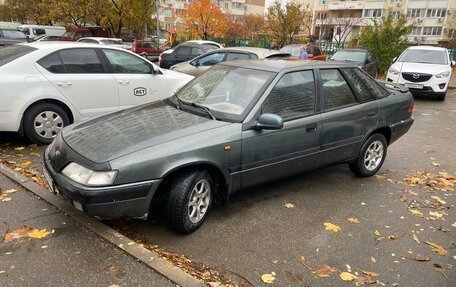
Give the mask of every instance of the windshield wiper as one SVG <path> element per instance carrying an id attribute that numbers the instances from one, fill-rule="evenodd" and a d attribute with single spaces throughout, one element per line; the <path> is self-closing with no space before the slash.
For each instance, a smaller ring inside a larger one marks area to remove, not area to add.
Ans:
<path id="1" fill-rule="evenodd" d="M 197 104 L 199 103 L 191 102 L 190 105 L 201 109 L 205 111 L 206 111 L 207 114 L 214 120 L 216 120 L 216 118 L 210 110 L 209 108 L 203 105 Z"/>
<path id="2" fill-rule="evenodd" d="M 183 108 L 182 107 L 182 101 L 179 97 L 175 91 L 173 94 L 173 96 L 177 99 L 177 103 L 176 107 L 179 109 Z"/>

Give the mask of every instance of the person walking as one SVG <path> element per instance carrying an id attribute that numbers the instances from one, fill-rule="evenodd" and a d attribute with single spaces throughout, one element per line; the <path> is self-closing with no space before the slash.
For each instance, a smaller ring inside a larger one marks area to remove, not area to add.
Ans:
<path id="1" fill-rule="evenodd" d="M 303 45 L 302 47 L 301 45 L 301 50 L 300 59 L 308 59 L 307 46 L 308 45 Z"/>

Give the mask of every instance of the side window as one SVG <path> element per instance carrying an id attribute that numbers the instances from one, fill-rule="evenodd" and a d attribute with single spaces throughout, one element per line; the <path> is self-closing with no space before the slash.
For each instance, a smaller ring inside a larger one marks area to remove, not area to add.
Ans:
<path id="1" fill-rule="evenodd" d="M 75 40 L 79 40 L 79 39 L 83 38 L 83 37 L 82 33 L 78 32 L 74 34 L 74 38 Z M 89 35 L 88 37 L 90 37 Z"/>
<path id="2" fill-rule="evenodd" d="M 374 96 L 379 99 L 387 96 L 391 93 L 373 79 L 367 74 L 360 69 L 354 69 L 355 73 L 363 80 L 366 85 L 371 91 L 373 95 Z"/>
<path id="3" fill-rule="evenodd" d="M 46 34 L 45 30 L 40 28 L 35 28 L 34 30 L 33 28 L 33 33 L 36 35 L 42 35 Z"/>
<path id="4" fill-rule="evenodd" d="M 323 85 L 323 96 L 324 110 L 329 110 L 344 106 L 349 105 L 356 103 L 356 100 L 349 86 L 341 74 L 337 69 L 330 69 L 326 70 L 320 70 L 321 77 Z"/>
<path id="5" fill-rule="evenodd" d="M 63 64 L 60 59 L 57 52 L 43 58 L 36 62 L 40 65 L 47 70 L 52 73 L 65 73 L 65 70 Z"/>
<path id="6" fill-rule="evenodd" d="M 286 74 L 283 76 L 272 90 L 262 107 L 262 113 L 271 113 L 279 115 L 285 120 L 301 117 L 314 113 L 315 109 L 315 85 L 314 76 L 312 71 L 302 71 L 298 72 L 294 72 Z"/>
<path id="7" fill-rule="evenodd" d="M 113 69 L 113 73 L 118 73 L 141 74 L 149 74 L 153 71 L 150 65 L 146 62 L 134 56 L 124 52 L 114 50 L 104 49 L 104 52 Z"/>
<path id="8" fill-rule="evenodd" d="M 179 56 L 187 56 L 189 55 L 191 51 L 191 47 L 186 46 L 183 46 L 179 47 L 176 51 L 176 55 Z"/>
<path id="9" fill-rule="evenodd" d="M 241 60 L 250 59 L 250 58 L 249 54 L 239 53 L 233 53 L 229 52 L 227 57 L 227 61 Z"/>
<path id="10" fill-rule="evenodd" d="M 367 101 L 373 100 L 375 99 L 371 93 L 370 89 L 366 86 L 365 81 L 359 77 L 354 68 L 349 68 L 351 69 L 345 69 L 341 70 L 344 75 L 346 78 L 350 83 L 353 89 L 358 100 L 362 102 Z"/>
<path id="11" fill-rule="evenodd" d="M 150 43 L 148 42 L 144 42 L 143 44 L 143 48 L 152 48 Z"/>
<path id="12" fill-rule="evenodd" d="M 250 59 L 258 59 L 258 56 L 255 54 L 251 53 L 250 55 Z"/>
<path id="13" fill-rule="evenodd" d="M 78 42 L 91 43 L 99 43 L 95 40 L 91 39 L 82 39 Z"/>
<path id="14" fill-rule="evenodd" d="M 59 53 L 64 65 L 65 65 L 66 73 L 105 73 L 103 68 L 100 60 L 95 50 L 93 49 L 69 49 L 60 51 Z"/>
<path id="15" fill-rule="evenodd" d="M 198 61 L 199 65 L 204 66 L 209 66 L 214 65 L 221 62 L 224 58 L 225 57 L 225 53 L 213 53 L 209 55 L 201 58 Z"/>
<path id="16" fill-rule="evenodd" d="M 203 50 L 198 47 L 192 47 L 191 55 L 193 56 L 197 56 L 203 54 L 204 52 Z"/>

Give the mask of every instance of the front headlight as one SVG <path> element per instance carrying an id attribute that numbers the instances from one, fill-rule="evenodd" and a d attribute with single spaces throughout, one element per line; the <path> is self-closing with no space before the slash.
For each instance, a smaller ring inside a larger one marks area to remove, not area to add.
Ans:
<path id="1" fill-rule="evenodd" d="M 445 71 L 447 72 L 443 72 L 435 75 L 436 78 L 445 78 L 449 77 L 451 73 L 449 72 L 451 71 Z"/>
<path id="2" fill-rule="evenodd" d="M 390 73 L 394 75 L 399 75 L 400 72 L 394 68 L 393 67 L 389 67 L 391 68 L 388 70 L 388 73 Z"/>
<path id="3" fill-rule="evenodd" d="M 93 171 L 82 166 L 76 163 L 72 162 L 63 169 L 62 173 L 69 178 L 74 181 L 87 186 L 98 186 L 109 185 L 113 183 L 117 173 L 117 171 Z"/>

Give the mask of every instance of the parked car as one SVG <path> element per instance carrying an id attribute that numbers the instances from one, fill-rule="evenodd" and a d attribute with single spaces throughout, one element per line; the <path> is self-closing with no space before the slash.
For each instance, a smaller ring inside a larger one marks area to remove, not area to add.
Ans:
<path id="1" fill-rule="evenodd" d="M 96 26 L 92 26 L 94 27 L 86 26 L 88 27 L 80 28 L 74 28 L 69 31 L 65 32 L 60 38 L 60 41 L 73 41 L 73 42 L 85 37 L 102 37 L 109 38 L 111 37 L 111 33 L 109 29 L 107 28 Z"/>
<path id="2" fill-rule="evenodd" d="M 223 48 L 223 46 L 215 42 L 202 40 L 191 40 L 178 45 L 172 49 L 167 50 L 162 53 L 159 57 L 159 64 L 161 68 L 169 69 L 173 65 L 186 61 L 190 60 L 197 56 L 215 49 Z"/>
<path id="3" fill-rule="evenodd" d="M 185 74 L 161 69 L 150 62 L 135 54 L 119 48 L 81 43 L 77 45 L 66 42 L 36 42 L 27 44 L 20 44 L 0 50 L 0 131 L 10 131 L 24 134 L 35 143 L 44 144 L 49 143 L 64 126 L 88 118 L 135 105 L 154 101 L 171 95 L 174 91 L 194 77 Z"/>
<path id="4" fill-rule="evenodd" d="M 374 78 L 377 78 L 379 71 L 379 60 L 374 54 L 369 51 L 365 49 L 343 49 L 336 52 L 329 60 L 342 61 L 349 62 L 365 71 Z"/>
<path id="5" fill-rule="evenodd" d="M 307 45 L 307 47 L 308 59 L 325 61 L 326 57 L 319 46 L 314 44 L 309 44 L 311 45 Z M 301 52 L 301 48 L 304 44 L 290 44 L 281 48 L 280 51 L 290 54 L 292 59 L 299 59 Z"/>
<path id="6" fill-rule="evenodd" d="M 426 46 L 412 46 L 403 51 L 399 58 L 395 58 L 393 63 L 389 69 L 387 75 L 387 81 L 395 83 L 405 84 L 409 89 L 413 95 L 430 96 L 434 96 L 443 101 L 445 98 L 451 76 L 452 68 L 456 63 L 450 60 L 448 52 L 445 48 Z"/>
<path id="7" fill-rule="evenodd" d="M 347 163 L 355 174 L 362 177 L 374 175 L 381 167 L 386 157 L 388 146 L 406 133 L 412 124 L 413 98 L 407 89 L 387 90 L 357 67 L 336 63 L 313 61 L 311 65 L 301 61 L 285 61 L 247 60 L 220 63 L 182 87 L 173 97 L 103 116 L 64 128 L 45 152 L 44 159 L 46 177 L 51 188 L 77 209 L 97 218 L 147 218 L 152 202 L 160 198 L 166 199 L 166 213 L 172 228 L 181 233 L 192 233 L 203 223 L 214 200 L 224 201 L 237 191 L 259 184 L 337 163 Z"/>
<path id="8" fill-rule="evenodd" d="M 26 35 L 28 39 L 33 40 L 42 35 L 55 36 L 61 37 L 66 31 L 65 27 L 61 26 L 57 26 L 37 25 L 22 25 L 17 27 L 17 31 L 18 30 L 22 32 Z"/>
<path id="9" fill-rule="evenodd" d="M 144 40 L 134 39 L 132 44 L 131 51 L 151 60 L 156 60 L 163 51 L 156 42 L 148 40 L 142 39 Z"/>
<path id="10" fill-rule="evenodd" d="M 19 43 L 27 42 L 27 40 L 26 35 L 22 32 L 16 30 L 10 29 L 0 29 L 0 48 L 13 45 Z"/>
<path id="11" fill-rule="evenodd" d="M 126 49 L 130 47 L 126 45 L 125 46 L 121 38 L 115 38 L 95 37 L 86 37 L 78 40 L 75 42 L 82 43 L 91 43 L 96 44 L 105 45 Z"/>
<path id="12" fill-rule="evenodd" d="M 195 76 L 199 76 L 214 65 L 221 62 L 237 60 L 254 59 L 268 59 L 289 57 L 290 54 L 274 50 L 270 50 L 262 48 L 246 47 L 233 47 L 231 48 L 224 48 L 211 51 L 197 57 L 189 61 L 184 62 L 171 66 L 170 69 Z"/>
<path id="13" fill-rule="evenodd" d="M 39 42 L 42 41 L 58 41 L 60 40 L 60 36 L 52 36 L 46 35 L 42 35 L 37 37 L 36 37 L 32 40 L 35 41 Z"/>

